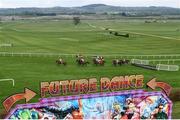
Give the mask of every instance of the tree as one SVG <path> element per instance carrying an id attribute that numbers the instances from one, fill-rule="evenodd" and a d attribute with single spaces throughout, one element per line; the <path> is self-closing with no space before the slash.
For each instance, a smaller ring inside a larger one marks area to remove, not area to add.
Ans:
<path id="1" fill-rule="evenodd" d="M 16 19 L 13 17 L 10 19 L 13 21 Z"/>
<path id="2" fill-rule="evenodd" d="M 80 18 L 78 17 L 73 17 L 73 21 L 75 25 L 78 25 L 80 22 Z"/>
<path id="3" fill-rule="evenodd" d="M 128 15 L 124 12 L 122 12 L 122 16 L 126 16 L 125 17 Z"/>

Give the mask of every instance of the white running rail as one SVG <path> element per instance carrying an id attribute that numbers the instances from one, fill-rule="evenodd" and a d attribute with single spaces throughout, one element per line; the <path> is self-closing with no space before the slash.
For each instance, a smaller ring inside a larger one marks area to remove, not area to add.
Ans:
<path id="1" fill-rule="evenodd" d="M 13 88 L 15 86 L 15 82 L 14 79 L 0 79 L 0 82 L 12 81 Z"/>

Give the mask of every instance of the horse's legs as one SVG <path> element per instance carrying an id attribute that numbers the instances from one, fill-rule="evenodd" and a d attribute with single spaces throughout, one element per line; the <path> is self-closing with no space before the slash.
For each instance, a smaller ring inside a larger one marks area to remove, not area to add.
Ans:
<path id="1" fill-rule="evenodd" d="M 100 66 L 104 66 L 104 62 L 99 63 L 102 65 Z"/>

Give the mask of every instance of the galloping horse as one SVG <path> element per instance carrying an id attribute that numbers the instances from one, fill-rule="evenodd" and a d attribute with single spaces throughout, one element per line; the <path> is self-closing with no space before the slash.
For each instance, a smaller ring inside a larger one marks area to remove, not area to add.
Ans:
<path id="1" fill-rule="evenodd" d="M 86 60 L 82 58 L 81 59 L 77 59 L 76 62 L 79 64 L 77 65 L 82 65 L 83 66 L 89 64 L 89 62 L 88 61 L 84 61 Z"/>
<path id="2" fill-rule="evenodd" d="M 129 60 L 125 60 L 124 58 L 124 60 L 114 59 L 112 62 L 113 65 L 115 66 L 120 65 L 120 66 L 124 64 L 129 64 L 130 61 Z"/>
<path id="3" fill-rule="evenodd" d="M 65 66 L 68 64 L 63 60 L 61 59 L 58 60 L 56 60 L 56 62 L 58 65 L 62 65 L 61 64 Z"/>
<path id="4" fill-rule="evenodd" d="M 105 62 L 104 58 L 101 56 L 96 56 L 94 57 L 93 58 L 93 63 L 96 65 L 100 65 L 104 66 Z"/>
<path id="5" fill-rule="evenodd" d="M 115 66 L 120 65 L 121 66 L 123 64 L 121 60 L 115 59 L 112 61 L 112 64 Z"/>
<path id="6" fill-rule="evenodd" d="M 128 60 L 124 59 L 123 61 L 122 59 L 123 64 L 129 64 L 130 62 L 130 60 Z"/>
<path id="7" fill-rule="evenodd" d="M 83 56 L 81 55 L 76 55 L 76 59 L 77 57 L 76 61 L 78 65 L 82 65 L 83 66 L 89 64 L 89 62 L 85 60 Z"/>

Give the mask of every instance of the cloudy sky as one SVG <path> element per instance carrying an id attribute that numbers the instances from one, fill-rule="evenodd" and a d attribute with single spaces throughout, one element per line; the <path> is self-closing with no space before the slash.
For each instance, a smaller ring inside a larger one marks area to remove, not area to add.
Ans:
<path id="1" fill-rule="evenodd" d="M 57 6 L 68 7 L 77 6 L 81 6 L 89 4 L 100 4 L 98 3 L 104 4 L 118 6 L 166 6 L 171 7 L 180 8 L 180 0 L 0 0 L 0 8 L 9 8 L 26 7 L 52 7 Z"/>

